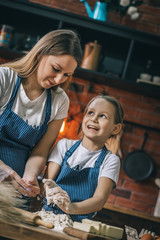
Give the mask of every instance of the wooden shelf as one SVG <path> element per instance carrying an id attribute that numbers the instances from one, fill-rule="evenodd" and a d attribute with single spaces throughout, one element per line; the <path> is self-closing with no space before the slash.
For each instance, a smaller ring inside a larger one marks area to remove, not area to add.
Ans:
<path id="1" fill-rule="evenodd" d="M 155 46 L 160 46 L 160 37 L 147 33 L 130 28 L 125 26 L 112 23 L 108 22 L 104 22 L 95 20 L 88 17 L 83 16 L 53 8 L 49 7 L 39 4 L 30 2 L 26 0 L 0 0 L 0 5 L 9 8 L 22 11 L 23 12 L 31 13 L 37 15 L 48 18 L 49 19 L 53 19 L 58 21 L 62 21 L 79 26 L 81 26 L 85 28 L 93 29 L 93 30 L 125 38 L 138 41 L 144 43 L 151 44 Z"/>
<path id="2" fill-rule="evenodd" d="M 103 44 L 105 45 L 104 38 L 111 40 L 110 44 L 113 44 L 111 39 L 117 40 L 117 37 L 124 45 L 124 39 L 127 46 L 123 55 L 119 53 L 112 57 L 115 59 L 121 56 L 124 66 L 121 74 L 121 78 L 118 78 L 113 75 L 105 74 L 98 70 L 97 72 L 79 68 L 76 70 L 75 77 L 81 78 L 85 80 L 99 84 L 103 84 L 129 92 L 156 99 L 160 99 L 160 86 L 150 85 L 142 82 L 136 83 L 136 78 L 130 79 L 135 71 L 135 65 L 136 60 L 132 61 L 132 56 L 136 46 L 136 43 L 140 44 L 140 48 L 143 45 L 153 47 L 158 49 L 158 51 L 154 50 L 159 57 L 158 52 L 160 49 L 160 37 L 155 35 L 150 34 L 135 30 L 122 25 L 99 21 L 86 17 L 60 10 L 34 3 L 32 3 L 27 0 L 0 0 L 1 12 L 0 20 L 7 21 L 6 24 L 12 23 L 17 26 L 16 30 L 24 33 L 32 32 L 36 35 L 35 30 L 36 28 L 37 34 L 42 35 L 51 30 L 57 29 L 65 27 L 70 27 L 79 31 L 84 44 L 88 39 L 86 35 L 88 31 L 92 33 L 93 41 L 95 36 L 99 36 Z M 21 55 L 21 52 L 10 50 L 0 48 L 0 54 L 2 58 L 6 53 L 6 58 L 10 57 L 11 60 Z M 141 62 L 146 61 L 142 57 Z M 130 69 L 133 64 L 134 69 Z M 127 73 L 129 68 L 131 72 Z M 32 29 L 30 26 L 32 23 Z"/>
<path id="3" fill-rule="evenodd" d="M 118 212 L 129 215 L 141 218 L 152 221 L 159 223 L 160 223 L 160 218 L 152 216 L 147 215 L 137 211 L 131 210 L 125 208 L 119 207 L 117 207 L 113 205 L 106 203 L 104 207 L 104 209 L 106 209 Z"/>
<path id="4" fill-rule="evenodd" d="M 102 84 L 107 85 L 111 87 L 116 88 L 133 93 L 138 94 L 140 94 L 144 96 L 153 98 L 158 99 L 160 99 L 160 87 L 152 84 L 152 86 L 149 85 L 145 83 L 141 84 L 142 83 L 136 83 L 121 79 L 121 78 L 112 77 L 106 74 L 104 74 L 90 70 L 85 69 L 81 68 L 77 68 L 77 69 L 74 75 L 76 77 L 84 79 L 93 83 Z"/>

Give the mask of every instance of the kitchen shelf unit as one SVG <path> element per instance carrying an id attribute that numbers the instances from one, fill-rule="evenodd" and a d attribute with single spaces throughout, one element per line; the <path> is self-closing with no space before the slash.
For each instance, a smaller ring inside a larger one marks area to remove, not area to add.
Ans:
<path id="1" fill-rule="evenodd" d="M 40 4 L 32 3 L 26 0 L 0 0 L 0 7 L 1 11 L 0 18 L 0 23 L 10 25 L 15 28 L 15 42 L 17 41 L 16 36 L 19 36 L 23 34 L 34 36 L 42 36 L 48 32 L 55 29 L 68 28 L 77 31 L 81 39 L 82 47 L 84 49 L 85 44 L 91 41 L 97 40 L 102 46 L 102 52 L 97 71 L 93 71 L 80 68 L 77 69 L 75 76 L 85 80 L 114 87 L 130 92 L 153 98 L 160 99 L 160 87 L 143 83 L 136 83 L 136 81 L 139 77 L 140 73 L 145 71 L 144 70 L 148 60 L 152 60 L 151 71 L 152 75 L 156 75 L 160 76 L 159 60 L 160 52 L 160 37 L 139 31 L 120 25 L 107 22 L 98 21 L 93 19 L 53 8 L 44 6 Z M 11 51 L 14 56 L 14 45 Z"/>

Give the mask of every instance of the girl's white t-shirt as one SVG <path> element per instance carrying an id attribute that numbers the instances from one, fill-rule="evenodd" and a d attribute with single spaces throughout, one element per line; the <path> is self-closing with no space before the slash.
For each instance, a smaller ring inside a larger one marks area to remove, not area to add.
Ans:
<path id="1" fill-rule="evenodd" d="M 14 103 L 12 107 L 12 110 L 31 126 L 34 127 L 40 126 L 44 121 L 46 112 L 46 105 L 45 105 L 47 98 L 47 90 L 44 90 L 42 94 L 36 99 L 32 101 L 27 96 L 25 92 L 22 84 L 20 82 L 20 85 L 14 101 Z M 0 70 L 0 115 L 2 114 L 6 107 L 11 97 L 18 77 L 16 72 L 15 72 L 11 69 L 7 67 L 1 67 Z M 57 120 L 65 118 L 68 114 L 69 104 L 69 99 L 67 95 L 64 91 L 63 89 L 59 88 L 55 91 L 51 90 L 51 114 L 49 122 L 53 120 Z"/>
<path id="2" fill-rule="evenodd" d="M 81 142 L 79 146 L 72 154 L 67 161 L 67 162 L 71 168 L 78 170 L 80 170 L 88 167 L 93 168 L 98 157 L 101 151 L 101 149 L 96 151 L 91 151 L 83 147 L 82 143 Z M 118 181 L 120 168 L 120 160 L 118 156 L 108 151 L 108 152 L 100 167 L 99 176 L 98 175 L 98 180 L 102 177 L 106 177 L 112 179 L 114 183 L 114 187 L 115 187 Z M 49 156 L 48 162 L 54 162 L 60 165 L 61 167 L 66 151 L 68 150 L 75 144 L 77 140 L 73 140 L 64 138 L 58 142 L 57 142 Z"/>

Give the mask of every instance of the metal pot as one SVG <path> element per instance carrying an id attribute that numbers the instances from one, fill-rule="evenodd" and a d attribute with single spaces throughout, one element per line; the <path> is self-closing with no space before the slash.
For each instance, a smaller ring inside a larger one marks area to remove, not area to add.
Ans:
<path id="1" fill-rule="evenodd" d="M 131 178 L 137 181 L 141 181 L 147 179 L 152 174 L 154 167 L 153 161 L 151 157 L 145 152 L 144 151 L 144 146 L 148 137 L 148 133 L 144 133 L 144 138 L 142 146 L 140 150 L 130 152 L 125 158 L 123 162 L 123 168 L 126 174 Z"/>

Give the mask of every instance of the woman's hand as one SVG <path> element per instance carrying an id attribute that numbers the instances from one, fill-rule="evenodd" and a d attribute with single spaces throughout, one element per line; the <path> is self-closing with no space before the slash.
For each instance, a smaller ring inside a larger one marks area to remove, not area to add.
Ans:
<path id="1" fill-rule="evenodd" d="M 15 188 L 19 193 L 23 195 L 27 195 L 28 193 L 27 188 L 28 186 L 22 179 L 12 168 L 5 164 L 0 160 L 0 182 L 5 181 L 10 181 Z"/>
<path id="2" fill-rule="evenodd" d="M 48 188 L 46 186 L 46 194 L 47 202 L 48 204 L 53 203 L 57 205 L 60 209 L 67 213 L 69 213 L 71 210 L 71 206 L 72 206 L 69 195 L 68 194 L 68 193 L 61 188 L 60 187 Z"/>
<path id="3" fill-rule="evenodd" d="M 36 176 L 25 176 L 21 179 L 27 183 L 27 192 L 28 190 L 27 196 L 30 197 L 36 197 L 39 193 L 40 195 L 40 188 L 38 183 L 37 178 Z"/>

